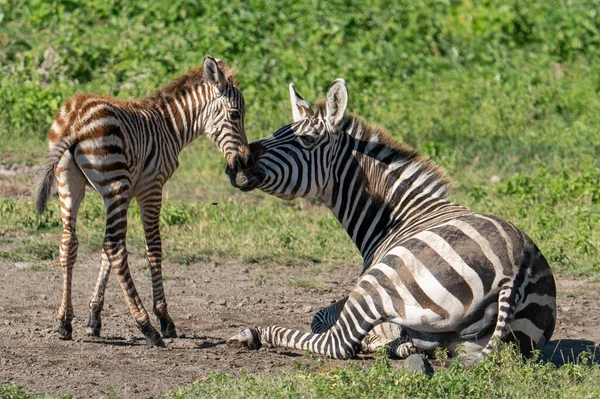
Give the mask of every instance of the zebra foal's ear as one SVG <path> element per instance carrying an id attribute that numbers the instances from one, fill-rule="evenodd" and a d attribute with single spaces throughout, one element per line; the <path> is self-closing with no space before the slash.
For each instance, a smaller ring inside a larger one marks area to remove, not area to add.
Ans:
<path id="1" fill-rule="evenodd" d="M 342 122 L 348 101 L 348 91 L 344 79 L 338 78 L 331 85 L 328 91 L 326 103 L 327 121 L 335 130 L 338 130 Z"/>
<path id="2" fill-rule="evenodd" d="M 294 122 L 304 119 L 313 115 L 313 112 L 309 105 L 296 91 L 292 82 L 289 86 L 290 97 L 292 108 L 293 118 Z"/>
<path id="3" fill-rule="evenodd" d="M 219 67 L 219 61 L 222 65 L 222 60 L 217 60 L 210 56 L 206 56 L 204 60 L 202 65 L 203 77 L 206 82 L 214 86 L 221 92 L 225 88 L 227 84 L 227 80 L 221 69 Z"/>

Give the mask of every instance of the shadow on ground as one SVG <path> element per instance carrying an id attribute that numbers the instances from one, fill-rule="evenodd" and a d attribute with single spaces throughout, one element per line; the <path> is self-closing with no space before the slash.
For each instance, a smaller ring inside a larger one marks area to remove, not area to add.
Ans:
<path id="1" fill-rule="evenodd" d="M 565 339 L 551 341 L 542 349 L 543 358 L 548 361 L 551 362 L 558 367 L 568 363 L 580 363 L 582 360 L 581 353 L 590 353 L 592 357 L 590 360 L 595 364 L 600 364 L 600 347 L 591 340 Z"/>

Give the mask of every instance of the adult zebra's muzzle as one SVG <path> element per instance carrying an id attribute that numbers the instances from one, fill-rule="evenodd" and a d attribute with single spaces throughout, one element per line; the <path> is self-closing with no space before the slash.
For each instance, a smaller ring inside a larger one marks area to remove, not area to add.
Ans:
<path id="1" fill-rule="evenodd" d="M 263 179 L 264 175 L 255 171 L 256 168 L 250 168 L 246 170 L 240 170 L 236 171 L 231 168 L 227 166 L 226 172 L 230 179 L 230 183 L 235 187 L 243 191 L 249 191 L 253 190 L 259 186 Z"/>
<path id="2" fill-rule="evenodd" d="M 230 179 L 230 183 L 235 187 L 243 191 L 251 191 L 258 187 L 263 181 L 265 176 L 257 162 L 259 157 L 264 151 L 263 147 L 253 142 L 250 146 L 250 153 L 245 162 L 239 162 L 227 165 L 226 172 Z"/>

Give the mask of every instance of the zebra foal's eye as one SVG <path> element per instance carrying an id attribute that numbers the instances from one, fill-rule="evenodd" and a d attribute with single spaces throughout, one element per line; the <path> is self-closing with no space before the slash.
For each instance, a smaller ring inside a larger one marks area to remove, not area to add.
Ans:
<path id="1" fill-rule="evenodd" d="M 229 114 L 230 119 L 235 120 L 241 119 L 240 118 L 240 112 L 237 110 L 231 110 L 230 109 Z"/>

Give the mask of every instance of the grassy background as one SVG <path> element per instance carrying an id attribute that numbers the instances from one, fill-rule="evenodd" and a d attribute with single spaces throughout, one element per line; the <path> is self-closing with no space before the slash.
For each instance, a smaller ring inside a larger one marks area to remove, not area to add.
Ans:
<path id="1" fill-rule="evenodd" d="M 349 109 L 388 129 L 390 133 L 434 158 L 456 182 L 451 198 L 479 212 L 496 214 L 515 223 L 537 242 L 557 273 L 596 278 L 600 275 L 600 99 L 600 1 L 585 0 L 561 1 L 508 0 L 503 2 L 458 0 L 374 1 L 213 1 L 171 0 L 143 1 L 0 0 L 0 156 L 6 163 L 42 163 L 48 127 L 59 105 L 75 92 L 95 92 L 126 98 L 147 95 L 188 69 L 199 65 L 206 53 L 224 59 L 239 71 L 239 82 L 247 102 L 247 129 L 250 140 L 265 136 L 292 120 L 286 85 L 291 81 L 310 103 L 324 95 L 329 83 L 337 77 L 346 78 L 350 94 Z M 315 263 L 359 265 L 359 254 L 326 209 L 309 201 L 283 202 L 258 193 L 242 194 L 229 187 L 220 153 L 206 140 L 200 138 L 182 153 L 180 169 L 166 187 L 167 201 L 161 218 L 166 262 L 186 264 L 215 257 L 232 257 L 247 262 L 278 262 L 294 265 Z M 43 264 L 56 263 L 60 228 L 57 200 L 51 201 L 47 214 L 35 216 L 30 198 L 0 200 L 0 249 L 3 258 Z M 99 251 L 103 232 L 103 209 L 96 195 L 88 195 L 79 218 L 81 251 Z M 130 250 L 143 256 L 143 243 L 138 209 L 131 209 Z M 206 387 L 218 381 L 235 386 L 262 385 L 260 379 L 229 380 L 214 376 Z M 285 386 L 306 378 L 296 375 L 276 382 Z M 500 176 L 501 182 L 491 182 L 491 176 Z"/>
<path id="2" fill-rule="evenodd" d="M 247 100 L 247 127 L 250 140 L 262 137 L 291 121 L 286 84 L 292 80 L 310 102 L 323 95 L 332 79 L 343 76 L 349 84 L 351 110 L 385 127 L 394 135 L 422 151 L 444 166 L 456 183 L 452 199 L 477 211 L 496 214 L 516 223 L 539 244 L 555 269 L 563 274 L 595 276 L 600 272 L 599 244 L 600 155 L 600 18 L 598 1 L 510 1 L 500 4 L 490 1 L 313 2 L 275 1 L 215 1 L 198 4 L 194 1 L 94 1 L 0 0 L 0 153 L 9 162 L 42 162 L 48 127 L 58 106 L 73 93 L 85 91 L 103 93 L 125 98 L 147 95 L 201 61 L 206 53 L 223 58 L 238 69 L 241 87 Z M 214 256 L 232 256 L 247 261 L 360 263 L 359 254 L 325 209 L 306 202 L 284 203 L 257 193 L 242 195 L 230 187 L 223 173 L 224 162 L 207 139 L 193 143 L 181 156 L 181 167 L 166 188 L 168 203 L 163 216 L 167 259 L 177 262 Z M 19 229 L 57 234 L 57 202 L 49 204 L 54 214 L 36 220 L 27 200 L 5 200 L 0 232 Z M 101 210 L 97 202 L 86 205 L 89 217 L 81 218 L 92 230 L 81 228 L 85 248 L 98 249 L 101 233 Z M 141 237 L 139 226 L 132 229 L 131 238 L 139 245 Z M 501 176 L 501 183 L 490 183 L 491 176 Z M 176 245 L 185 240 L 187 248 Z"/>

